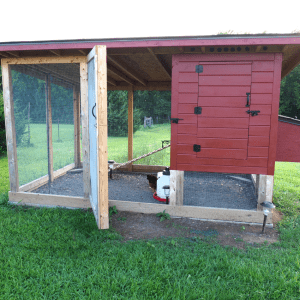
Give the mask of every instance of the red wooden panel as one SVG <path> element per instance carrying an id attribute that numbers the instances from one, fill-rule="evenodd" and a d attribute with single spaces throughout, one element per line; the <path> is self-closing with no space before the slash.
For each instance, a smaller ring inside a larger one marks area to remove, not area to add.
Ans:
<path id="1" fill-rule="evenodd" d="M 300 120 L 299 125 L 287 123 L 279 121 L 278 124 L 278 135 L 277 142 L 276 161 L 299 162 L 300 162 Z"/>
<path id="2" fill-rule="evenodd" d="M 224 76 L 199 76 L 199 85 L 218 86 L 226 85 L 226 86 L 230 85 L 231 86 L 238 86 L 247 85 L 247 86 L 251 85 L 251 75 L 239 76 L 228 76 L 222 75 Z"/>
<path id="3" fill-rule="evenodd" d="M 274 61 L 259 61 L 255 60 L 257 61 L 253 61 L 252 66 L 252 70 L 253 72 L 262 71 L 273 71 L 274 69 Z"/>
<path id="4" fill-rule="evenodd" d="M 264 94 L 272 94 L 273 90 L 273 84 L 271 83 L 253 83 L 251 89 L 251 93 Z"/>
<path id="5" fill-rule="evenodd" d="M 206 172 L 227 173 L 234 173 L 239 174 L 237 173 L 244 174 L 267 174 L 267 168 L 259 167 L 248 167 L 228 166 L 224 166 L 202 165 L 182 164 L 178 164 L 177 166 L 177 170 L 190 171 Z"/>
<path id="6" fill-rule="evenodd" d="M 242 108 L 214 107 L 204 107 L 203 106 L 201 115 L 198 115 L 198 119 L 206 117 L 211 117 L 230 118 L 249 118 L 249 114 L 247 114 L 245 106 L 244 108 Z M 199 98 L 199 106 L 201 106 L 201 98 Z"/>
<path id="7" fill-rule="evenodd" d="M 193 150 L 193 145 L 189 144 L 177 144 L 176 148 L 177 150 L 177 154 L 180 154 L 195 155 L 195 152 Z"/>
<path id="8" fill-rule="evenodd" d="M 274 174 L 276 155 L 277 136 L 278 124 L 278 114 L 280 95 L 281 74 L 282 60 L 282 53 L 276 53 L 275 55 L 274 74 L 273 94 L 272 113 L 271 117 L 270 140 L 269 152 L 268 169 L 268 175 L 272 175 Z"/>
<path id="9" fill-rule="evenodd" d="M 268 147 L 269 145 L 269 136 L 250 136 L 249 139 L 249 146 L 254 147 Z"/>
<path id="10" fill-rule="evenodd" d="M 256 105 L 265 104 L 272 104 L 272 94 L 255 94 L 252 92 L 250 97 L 250 101 L 251 105 L 253 105 L 258 104 Z"/>
<path id="11" fill-rule="evenodd" d="M 245 149 L 222 149 L 206 148 L 202 148 L 201 146 L 201 151 L 199 152 L 197 152 L 197 158 L 226 158 L 243 159 L 247 159 L 247 150 Z"/>
<path id="12" fill-rule="evenodd" d="M 179 122 L 178 124 L 194 124 L 195 127 L 197 123 L 197 115 L 193 114 L 184 114 L 178 113 L 178 118 L 181 119 L 183 119 L 178 121 Z M 173 123 L 171 124 L 178 125 L 176 124 Z"/>
<path id="13" fill-rule="evenodd" d="M 204 107 L 206 106 L 213 107 L 217 106 L 222 107 L 226 106 L 235 107 L 245 107 L 246 103 L 246 95 L 242 96 L 244 97 L 201 97 L 201 106 Z"/>
<path id="14" fill-rule="evenodd" d="M 182 72 L 195 72 L 196 70 L 196 65 L 199 65 L 199 62 L 197 61 L 193 62 L 179 62 L 177 68 L 177 72 L 181 73 Z"/>
<path id="15" fill-rule="evenodd" d="M 191 125 L 179 124 L 180 123 L 176 124 L 177 126 L 177 130 L 178 134 L 183 134 L 181 133 L 187 134 L 196 135 L 198 130 L 196 126 L 195 125 Z"/>
<path id="16" fill-rule="evenodd" d="M 186 134 L 186 133 L 184 134 L 178 134 L 177 137 L 177 143 L 180 144 L 196 144 L 197 142 L 197 135 Z"/>
<path id="17" fill-rule="evenodd" d="M 224 138 L 225 135 L 228 138 L 248 138 L 248 128 L 243 129 L 231 128 L 199 128 L 198 131 L 198 135 L 197 135 L 200 139 L 201 137 L 206 138 Z"/>
<path id="18" fill-rule="evenodd" d="M 189 164 L 196 161 L 197 160 L 196 155 L 197 154 L 191 155 L 183 154 L 179 154 L 177 157 L 177 164 Z"/>
<path id="19" fill-rule="evenodd" d="M 179 82 L 196 83 L 198 83 L 198 73 L 195 72 L 195 69 L 194 72 L 190 73 L 179 73 Z"/>
<path id="20" fill-rule="evenodd" d="M 273 82 L 273 72 L 252 72 L 252 82 Z"/>
<path id="21" fill-rule="evenodd" d="M 248 156 L 251 157 L 268 157 L 268 152 L 269 148 L 267 147 L 248 147 Z"/>
<path id="22" fill-rule="evenodd" d="M 270 120 L 271 122 L 270 116 L 266 115 L 262 115 L 258 114 L 257 116 L 250 116 L 249 121 L 250 119 L 250 126 L 255 125 L 270 125 Z"/>
<path id="23" fill-rule="evenodd" d="M 263 167 L 267 167 L 268 159 L 269 158 L 251 157 L 246 159 L 246 160 L 230 158 L 231 159 L 225 158 L 197 158 L 196 163 L 196 164 L 201 165 L 231 166 L 242 166 Z M 178 155 L 183 159 L 179 162 L 181 163 L 193 163 L 193 159 L 191 155 L 187 155 L 182 154 Z"/>
<path id="24" fill-rule="evenodd" d="M 261 112 L 258 114 L 265 115 L 271 115 L 271 105 L 252 105 L 251 103 L 250 110 L 258 110 Z"/>
<path id="25" fill-rule="evenodd" d="M 208 86 L 199 86 L 199 95 L 200 97 L 204 96 L 212 96 L 216 97 L 225 96 L 245 96 L 247 92 L 250 92 L 250 85 L 248 88 L 247 86 L 243 87 L 233 87 L 223 86 L 215 88 L 212 88 Z"/>
<path id="26" fill-rule="evenodd" d="M 249 123 L 249 119 L 247 118 L 199 118 L 198 121 L 198 127 L 203 127 L 208 128 L 206 127 L 215 128 L 248 128 Z"/>
<path id="27" fill-rule="evenodd" d="M 193 94 L 191 93 L 192 94 L 180 93 L 178 95 L 178 103 L 193 103 L 197 104 L 198 100 L 198 92 Z M 173 106 L 173 101 L 172 104 Z"/>
<path id="28" fill-rule="evenodd" d="M 199 73 L 199 77 L 201 77 L 207 75 L 250 75 L 251 73 L 251 64 L 242 63 L 240 64 L 236 64 L 232 63 L 228 64 L 219 64 L 215 63 L 211 64 L 204 64 L 201 62 L 199 62 L 200 66 L 202 63 L 203 67 L 203 72 Z"/>
<path id="29" fill-rule="evenodd" d="M 198 84 L 194 83 L 178 83 L 178 89 L 179 93 L 198 93 Z"/>
<path id="30" fill-rule="evenodd" d="M 270 126 L 249 126 L 249 136 L 269 136 L 270 128 Z"/>
<path id="31" fill-rule="evenodd" d="M 201 148 L 212 148 L 231 149 L 247 149 L 248 139 L 226 139 L 227 136 L 226 135 L 224 139 L 202 138 L 198 138 L 197 140 L 197 144 L 201 145 Z M 190 141 L 192 141 L 191 138 Z"/>

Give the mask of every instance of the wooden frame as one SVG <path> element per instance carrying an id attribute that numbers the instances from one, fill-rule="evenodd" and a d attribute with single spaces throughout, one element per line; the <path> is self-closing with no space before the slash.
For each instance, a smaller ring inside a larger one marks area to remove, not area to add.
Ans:
<path id="1" fill-rule="evenodd" d="M 128 161 L 132 160 L 133 158 L 133 100 L 134 102 L 133 95 L 133 90 L 131 86 L 128 90 Z M 128 165 L 128 171 L 132 171 L 132 163 Z"/>
<path id="2" fill-rule="evenodd" d="M 10 187 L 11 192 L 19 192 L 18 166 L 17 157 L 15 123 L 13 109 L 13 100 L 12 83 L 10 67 L 12 65 L 32 64 L 36 64 L 79 63 L 82 68 L 86 62 L 86 57 L 79 56 L 72 57 L 40 57 L 6 58 L 1 60 L 3 82 L 5 118 L 6 129 L 7 151 L 8 159 L 9 161 Z M 50 88 L 46 88 L 47 110 L 47 122 L 48 130 L 49 156 L 49 161 L 50 181 L 53 181 L 54 176 L 53 173 L 53 161 L 52 138 L 51 103 L 51 93 Z M 86 93 L 84 78 L 86 78 L 86 69 L 81 68 L 81 79 L 82 87 L 81 98 L 84 104 L 87 99 L 87 91 Z M 50 80 L 48 75 L 45 80 L 48 87 L 50 87 Z M 84 115 L 82 120 L 84 125 L 87 121 L 84 117 L 87 115 Z M 85 189 L 88 194 L 89 188 L 85 186 Z M 79 150 L 80 148 L 80 139 L 79 141 Z M 85 173 L 89 173 L 88 169 Z M 84 166 L 86 164 L 84 160 Z M 88 163 L 87 168 L 89 167 Z M 88 187 L 87 181 L 86 184 Z M 79 160 L 80 162 L 80 155 Z"/>

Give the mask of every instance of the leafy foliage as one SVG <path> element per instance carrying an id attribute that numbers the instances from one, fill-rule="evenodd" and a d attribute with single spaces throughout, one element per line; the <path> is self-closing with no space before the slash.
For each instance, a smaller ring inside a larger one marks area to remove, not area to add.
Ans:
<path id="1" fill-rule="evenodd" d="M 298 65 L 295 69 L 282 80 L 281 84 L 280 99 L 280 103 L 279 114 L 294 118 L 300 118 L 300 65 Z"/>
<path id="2" fill-rule="evenodd" d="M 171 218 L 169 214 L 165 212 L 165 209 L 164 211 L 156 214 L 157 217 L 160 217 L 160 221 L 168 220 L 172 219 Z"/>

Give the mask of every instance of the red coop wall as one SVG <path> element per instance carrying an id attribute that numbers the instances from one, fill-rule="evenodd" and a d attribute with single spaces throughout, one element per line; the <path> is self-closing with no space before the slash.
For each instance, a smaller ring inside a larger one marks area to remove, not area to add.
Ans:
<path id="1" fill-rule="evenodd" d="M 296 162 L 300 162 L 300 120 L 290 118 L 281 116 L 279 117 L 278 128 L 277 148 L 276 157 L 276 161 Z"/>
<path id="2" fill-rule="evenodd" d="M 259 174 L 273 175 L 276 155 L 277 132 L 282 58 L 281 54 L 274 53 L 258 54 L 221 54 L 173 55 L 172 82 L 172 103 L 171 114 L 173 118 L 171 128 L 171 169 L 189 171 Z"/>

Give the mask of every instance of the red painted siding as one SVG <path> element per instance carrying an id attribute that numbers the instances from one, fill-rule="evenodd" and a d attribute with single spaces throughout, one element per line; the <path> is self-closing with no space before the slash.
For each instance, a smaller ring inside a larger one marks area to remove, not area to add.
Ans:
<path id="1" fill-rule="evenodd" d="M 180 118 L 178 125 L 172 122 L 171 135 L 172 140 L 171 159 L 171 168 L 179 170 L 213 172 L 272 174 L 274 170 L 273 166 L 276 158 L 271 155 L 274 150 L 274 132 L 277 132 L 277 124 L 274 120 L 274 115 L 278 110 L 279 101 L 277 88 L 281 84 L 278 75 L 281 65 L 281 54 L 259 54 L 196 55 L 173 55 L 172 101 L 172 118 Z M 249 110 L 261 110 L 257 116 L 251 116 L 245 112 Z M 194 112 L 194 106 L 202 106 L 202 113 L 198 116 Z M 193 144 L 201 144 L 201 151 L 197 153 L 193 151 Z M 198 74 L 194 71 L 198 64 L 203 65 L 203 72 Z M 250 92 L 250 107 L 245 107 L 247 99 L 246 93 Z"/>
<path id="2" fill-rule="evenodd" d="M 286 120 L 278 122 L 278 128 L 276 157 L 276 161 L 299 162 L 300 162 L 300 120 L 294 120 L 295 124 L 289 123 L 288 124 Z M 290 118 L 285 118 L 288 119 Z"/>

